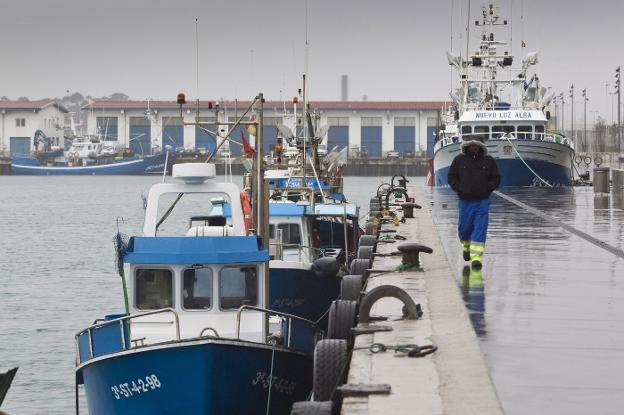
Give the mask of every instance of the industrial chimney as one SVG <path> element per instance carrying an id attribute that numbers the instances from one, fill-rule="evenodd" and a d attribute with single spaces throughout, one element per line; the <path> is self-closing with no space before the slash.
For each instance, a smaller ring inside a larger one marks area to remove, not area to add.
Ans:
<path id="1" fill-rule="evenodd" d="M 345 74 L 341 76 L 341 101 L 348 101 L 348 75 Z"/>

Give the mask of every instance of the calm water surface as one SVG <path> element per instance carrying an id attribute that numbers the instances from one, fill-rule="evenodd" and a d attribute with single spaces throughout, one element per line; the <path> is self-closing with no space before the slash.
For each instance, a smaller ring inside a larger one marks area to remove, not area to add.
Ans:
<path id="1" fill-rule="evenodd" d="M 124 309 L 120 278 L 115 273 L 112 238 L 116 231 L 118 219 L 120 230 L 130 235 L 140 232 L 143 218 L 141 193 L 146 194 L 151 185 L 159 181 L 157 177 L 69 177 L 20 177 L 0 176 L 0 372 L 19 365 L 19 370 L 2 408 L 11 415 L 32 414 L 66 414 L 74 412 L 74 333 L 105 314 L 120 312 Z M 380 183 L 380 178 L 347 177 L 345 183 L 349 200 L 367 205 L 371 195 Z M 86 404 L 83 398 L 80 412 L 86 413 Z M 241 177 L 235 177 L 234 181 L 240 185 Z"/>

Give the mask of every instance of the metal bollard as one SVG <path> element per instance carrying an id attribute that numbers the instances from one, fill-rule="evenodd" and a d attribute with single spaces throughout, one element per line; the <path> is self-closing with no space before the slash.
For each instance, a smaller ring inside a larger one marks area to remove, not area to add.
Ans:
<path id="1" fill-rule="evenodd" d="M 610 169 L 607 167 L 600 167 L 598 168 L 594 168 L 593 172 L 594 174 L 593 180 L 594 194 L 608 194 L 610 185 L 609 184 L 609 177 Z"/>
<path id="2" fill-rule="evenodd" d="M 400 204 L 403 209 L 405 219 L 406 218 L 414 218 L 414 208 L 419 209 L 421 209 L 421 206 L 415 203 L 411 202 L 407 202 L 407 203 Z"/>
<path id="3" fill-rule="evenodd" d="M 624 194 L 624 170 L 622 169 L 613 169 L 612 172 L 612 187 L 611 189 L 614 195 L 619 194 Z"/>

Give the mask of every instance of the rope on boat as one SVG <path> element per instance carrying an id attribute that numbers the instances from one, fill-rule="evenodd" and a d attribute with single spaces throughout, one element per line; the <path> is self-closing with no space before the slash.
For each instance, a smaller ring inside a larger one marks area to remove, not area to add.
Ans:
<path id="1" fill-rule="evenodd" d="M 624 251 L 592 236 L 576 228 L 550 216 L 537 209 L 529 206 L 499 191 L 495 190 L 494 193 L 498 196 L 543 219 L 556 225 L 573 234 L 578 236 L 594 245 L 607 251 L 621 258 L 624 258 Z"/>
<path id="2" fill-rule="evenodd" d="M 269 377 L 269 383 L 267 400 L 266 409 L 266 415 L 270 415 L 270 405 L 272 388 L 273 378 L 274 359 L 275 353 L 275 342 L 272 342 L 272 346 L 271 365 Z"/>
<path id="3" fill-rule="evenodd" d="M 525 165 L 534 175 L 536 177 L 549 187 L 553 187 L 553 185 L 548 182 L 538 175 L 528 164 L 523 158 L 515 146 L 506 134 L 501 137 L 503 137 L 509 142 L 517 155 L 520 159 Z"/>

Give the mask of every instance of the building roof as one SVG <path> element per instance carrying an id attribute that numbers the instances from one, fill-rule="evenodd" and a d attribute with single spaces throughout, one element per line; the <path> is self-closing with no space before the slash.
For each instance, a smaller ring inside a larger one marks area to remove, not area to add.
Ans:
<path id="1" fill-rule="evenodd" d="M 437 110 L 449 104 L 449 102 L 441 101 L 310 101 L 311 108 L 322 110 L 378 110 L 382 111 L 389 110 Z M 144 100 L 138 101 L 129 100 L 125 101 L 103 100 L 95 100 L 94 102 L 83 107 L 83 109 L 141 109 L 145 110 L 148 106 L 148 102 Z M 251 103 L 248 101 L 221 101 L 215 100 L 213 101 L 200 101 L 200 109 L 208 109 L 210 103 L 216 104 L 217 101 L 221 107 L 234 108 L 235 104 L 240 109 L 244 109 Z M 175 101 L 149 100 L 149 107 L 152 109 L 176 109 L 178 106 Z M 265 109 L 280 109 L 284 107 L 284 102 L 280 101 L 269 101 L 265 102 Z M 195 109 L 196 103 L 188 100 L 184 107 L 186 109 Z M 287 102 L 287 107 L 291 107 L 293 103 Z"/>
<path id="2" fill-rule="evenodd" d="M 0 109 L 32 110 L 41 110 L 45 108 L 50 106 L 54 106 L 58 108 L 61 112 L 66 113 L 70 112 L 63 104 L 58 101 L 54 100 L 34 100 L 30 101 L 22 100 L 0 100 Z"/>

